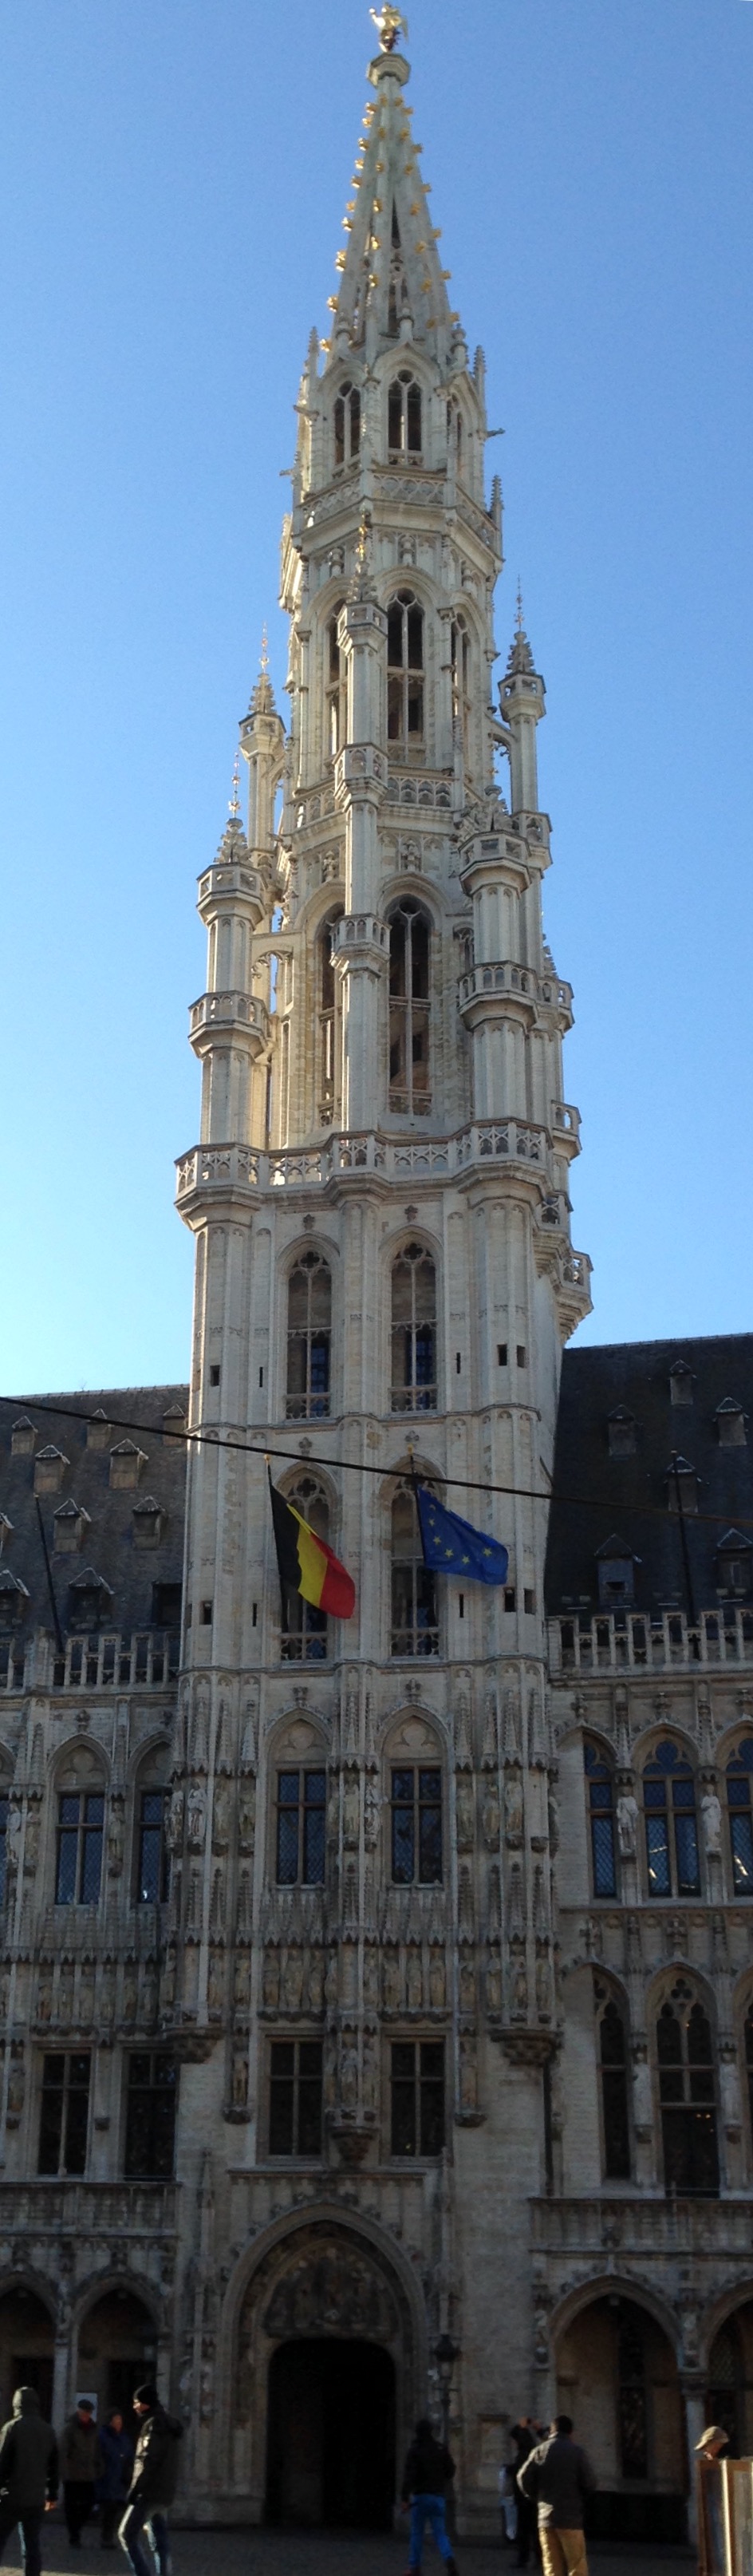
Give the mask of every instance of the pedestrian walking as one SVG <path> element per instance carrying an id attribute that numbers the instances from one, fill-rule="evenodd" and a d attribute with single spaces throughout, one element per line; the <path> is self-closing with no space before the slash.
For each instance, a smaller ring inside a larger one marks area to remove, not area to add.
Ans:
<path id="1" fill-rule="evenodd" d="M 153 2576 L 141 2536 L 145 2528 L 160 2576 L 171 2576 L 167 2511 L 175 2496 L 178 2470 L 178 2447 L 184 2431 L 180 2422 L 164 2411 L 153 2383 L 145 2383 L 134 2393 L 133 2406 L 140 2424 L 126 2509 L 119 2527 L 120 2544 L 128 2557 L 135 2576 Z"/>
<path id="2" fill-rule="evenodd" d="M 42 2418 L 37 2391 L 22 2385 L 13 2394 L 11 2419 L 0 2429 L 0 2559 L 13 2528 L 18 2525 L 25 2576 L 41 2576 L 41 2532 L 44 2513 L 55 2506 L 59 2482 L 58 2447 L 52 2426 Z"/>
<path id="3" fill-rule="evenodd" d="M 573 2439 L 573 2419 L 563 2414 L 553 2420 L 549 2437 L 531 2450 L 517 2477 L 520 2492 L 536 2506 L 544 2576 L 588 2576 L 583 2524 L 585 2499 L 597 2483 L 585 2452 Z"/>
<path id="4" fill-rule="evenodd" d="M 507 2465 L 500 2469 L 498 2475 L 498 2488 L 502 2521 L 502 2536 L 503 2546 L 511 2546 L 516 2542 L 518 2526 L 518 2505 L 515 2476 L 511 2467 Z"/>
<path id="5" fill-rule="evenodd" d="M 513 2488 L 517 2498 L 517 2567 L 522 2568 L 528 2567 L 536 2521 L 535 2505 L 518 2486 L 518 2474 L 535 2445 L 541 2429 L 528 2415 L 521 2415 L 510 2431 L 510 2440 L 513 2446 L 513 2456 L 511 2466 Z"/>
<path id="6" fill-rule="evenodd" d="M 99 2464 L 94 2408 L 91 2400 L 81 2397 L 73 2414 L 64 2426 L 59 2449 L 59 2465 L 63 2488 L 65 2519 L 71 2547 L 80 2547 L 83 2524 L 92 2517 L 95 2498 L 95 2486 Z"/>
<path id="7" fill-rule="evenodd" d="M 134 2458 L 134 2447 L 124 2429 L 122 2412 L 115 2408 L 99 2430 L 97 2439 L 100 2464 L 97 2486 L 97 2493 L 100 2509 L 100 2541 L 103 2548 L 116 2547 L 116 2532 L 128 2494 Z"/>
<path id="8" fill-rule="evenodd" d="M 402 2492 L 402 2509 L 410 2512 L 410 2543 L 409 2576 L 418 2576 L 421 2567 L 424 2532 L 428 2521 L 435 2545 L 451 2576 L 457 2576 L 456 2564 L 446 2526 L 446 2493 L 455 2473 L 455 2465 L 447 2447 L 437 2440 L 428 2419 L 420 2419 L 416 2426 L 414 2438 L 406 2458 Z"/>

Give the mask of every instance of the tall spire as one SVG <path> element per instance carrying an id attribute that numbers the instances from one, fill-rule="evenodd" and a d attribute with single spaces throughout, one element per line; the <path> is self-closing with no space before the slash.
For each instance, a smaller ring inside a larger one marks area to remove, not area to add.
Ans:
<path id="1" fill-rule="evenodd" d="M 271 714 L 275 712 L 274 694 L 269 674 L 269 658 L 267 628 L 265 622 L 262 632 L 259 673 L 251 694 L 249 713 Z"/>
<path id="2" fill-rule="evenodd" d="M 401 32 L 407 35 L 407 21 L 390 0 L 371 14 L 379 31 L 380 49 L 367 74 L 377 97 L 366 105 L 344 225 L 347 246 L 335 257 L 340 276 L 338 292 L 329 299 L 334 318 L 329 349 L 339 357 L 367 342 L 370 354 L 383 342 L 415 341 L 446 357 L 459 326 L 459 315 L 451 311 L 447 291 L 448 271 L 442 267 L 437 246 L 441 230 L 433 225 L 428 205 L 429 188 L 419 169 L 421 146 L 413 141 L 410 109 L 403 96 L 410 66 L 397 48 Z"/>
<path id="3" fill-rule="evenodd" d="M 534 665 L 532 651 L 526 632 L 523 617 L 523 606 L 521 585 L 518 579 L 516 602 L 516 620 L 515 631 L 506 666 L 508 676 L 519 674 L 534 674 Z"/>

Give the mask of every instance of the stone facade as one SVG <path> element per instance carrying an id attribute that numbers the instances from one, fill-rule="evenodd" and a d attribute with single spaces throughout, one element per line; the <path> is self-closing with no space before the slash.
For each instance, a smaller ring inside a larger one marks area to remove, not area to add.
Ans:
<path id="1" fill-rule="evenodd" d="M 484 369 L 450 308 L 411 126 L 398 12 L 384 9 L 327 343 L 309 344 L 282 572 L 290 629 L 290 727 L 284 731 L 264 664 L 240 736 L 250 780 L 247 827 L 236 792 L 217 858 L 198 883 L 209 970 L 189 1028 L 202 1068 L 201 1141 L 178 1162 L 178 1208 L 197 1238 L 191 1386 L 5 1408 L 0 1603 L 7 1866 L 3 1960 L 5 2176 L 0 2186 L 0 2379 L 53 2370 L 56 2414 L 80 2385 L 112 2402 L 146 2360 L 186 2415 L 185 2497 L 198 2518 L 326 2517 L 333 2417 L 358 2401 L 384 2424 L 383 2457 L 348 2498 L 352 2519 L 386 2519 L 399 2455 L 419 2407 L 448 2405 L 463 2531 L 494 2534 L 505 2425 L 522 2404 L 547 2412 L 559 2386 L 596 2454 L 609 2513 L 681 2527 L 686 2435 L 722 2361 L 743 2429 L 752 2283 L 744 1829 L 729 1842 L 724 1765 L 744 1749 L 753 1655 L 744 1535 L 705 1566 L 688 1627 L 684 1527 L 696 1467 L 655 1468 L 665 1565 L 633 1532 L 646 1494 L 608 1480 L 640 1414 L 582 1352 L 561 1357 L 589 1302 L 589 1263 L 570 1245 L 568 1179 L 579 1119 L 563 1098 L 562 1049 L 572 1004 L 543 938 L 540 888 L 551 858 L 535 753 L 545 696 L 520 615 L 494 708 L 492 598 L 502 559 L 500 487 L 486 503 Z M 354 1575 L 358 1610 L 348 1623 L 294 1602 L 282 1623 L 264 1454 L 278 1486 Z M 417 1534 L 413 1476 L 510 1549 L 505 1587 L 428 1574 Z M 710 1434 L 740 1517 L 747 1343 Z"/>

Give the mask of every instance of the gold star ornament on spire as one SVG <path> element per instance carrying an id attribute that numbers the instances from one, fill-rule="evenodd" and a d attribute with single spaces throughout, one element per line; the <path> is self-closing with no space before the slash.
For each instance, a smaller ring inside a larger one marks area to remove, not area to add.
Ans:
<path id="1" fill-rule="evenodd" d="M 408 23 L 403 13 L 393 4 L 393 0 L 383 0 L 383 6 L 378 10 L 371 8 L 370 14 L 379 34 L 380 50 L 385 53 L 394 52 L 401 32 L 407 39 L 408 33 Z"/>

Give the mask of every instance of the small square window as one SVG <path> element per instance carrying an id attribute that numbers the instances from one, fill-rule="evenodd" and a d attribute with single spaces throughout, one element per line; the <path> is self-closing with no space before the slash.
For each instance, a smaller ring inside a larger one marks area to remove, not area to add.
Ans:
<path id="1" fill-rule="evenodd" d="M 507 1366 L 508 1352 L 507 1342 L 500 1342 L 497 1346 L 497 1355 L 498 1365 L 502 1367 Z"/>
<path id="2" fill-rule="evenodd" d="M 535 1596 L 532 1589 L 524 1589 L 524 1614 L 533 1616 L 535 1608 Z"/>
<path id="3" fill-rule="evenodd" d="M 209 1379 L 210 1387 L 219 1387 L 220 1383 L 220 1365 L 216 1363 L 210 1364 L 209 1375 Z"/>
<path id="4" fill-rule="evenodd" d="M 213 1615 L 213 1604 L 211 1600 L 203 1600 L 201 1603 L 200 1614 L 200 1624 L 207 1626 L 212 1625 Z"/>
<path id="5" fill-rule="evenodd" d="M 516 1594 L 515 1587 L 506 1587 L 504 1593 L 504 1609 L 506 1614 L 514 1614 L 516 1607 Z"/>
<path id="6" fill-rule="evenodd" d="M 527 1363 L 527 1357 L 526 1346 L 522 1345 L 517 1345 L 516 1353 L 517 1365 L 520 1368 L 524 1368 Z"/>

